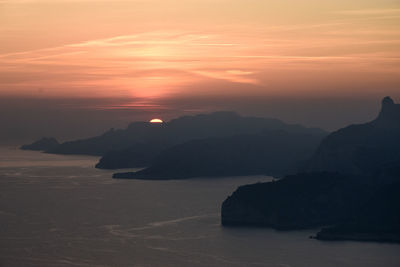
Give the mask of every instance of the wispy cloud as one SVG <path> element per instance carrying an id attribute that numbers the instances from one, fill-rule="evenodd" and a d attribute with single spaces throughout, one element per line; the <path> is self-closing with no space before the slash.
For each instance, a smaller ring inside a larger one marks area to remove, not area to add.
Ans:
<path id="1" fill-rule="evenodd" d="M 283 22 L 266 16 L 248 23 L 249 18 L 242 18 L 243 12 L 227 14 L 211 21 L 199 15 L 195 25 L 189 16 L 196 16 L 192 5 L 188 5 L 188 13 L 182 13 L 173 24 L 175 17 L 165 16 L 167 23 L 163 23 L 157 12 L 150 22 L 132 21 L 126 16 L 119 22 L 120 10 L 105 21 L 113 31 L 103 32 L 97 24 L 92 28 L 101 32 L 90 35 L 83 27 L 75 32 L 66 32 L 61 41 L 47 40 L 45 35 L 33 35 L 35 28 L 30 28 L 25 25 L 28 30 L 22 31 L 34 45 L 22 45 L 18 48 L 1 49 L 0 58 L 0 92 L 14 93 L 35 92 L 40 88 L 50 95 L 91 95 L 133 97 L 148 99 L 160 98 L 175 94 L 194 94 L 204 92 L 211 93 L 212 88 L 221 88 L 223 83 L 226 88 L 241 87 L 261 94 L 285 88 L 287 93 L 291 87 L 309 87 L 316 91 L 321 90 L 316 84 L 324 77 L 333 83 L 332 77 L 339 73 L 345 73 L 343 80 L 351 80 L 346 75 L 351 72 L 358 72 L 357 82 L 363 83 L 361 76 L 365 73 L 380 73 L 379 79 L 386 75 L 387 80 L 396 80 L 391 75 L 400 70 L 400 32 L 391 18 L 400 16 L 400 8 L 390 8 L 326 11 L 327 18 L 321 18 L 310 11 L 310 19 L 290 18 Z M 21 38 L 19 21 L 0 28 L 6 29 L 8 36 Z M 50 35 L 58 30 L 58 26 L 37 23 L 37 27 Z M 214 7 L 211 0 L 205 5 L 201 0 L 188 0 L 202 5 L 209 14 Z M 90 13 L 93 17 L 82 19 L 89 26 L 92 18 L 97 18 L 98 14 Z M 226 12 L 233 12 L 240 4 L 231 4 Z M 52 11 L 56 4 L 46 4 L 47 12 Z M 154 107 L 151 102 L 136 107 Z M 36 1 L 16 1 L 15 3 L 36 3 Z M 62 24 L 64 19 L 52 18 L 56 22 Z M 45 44 L 41 46 L 36 44 L 37 38 Z M 0 0 L 1 4 L 14 2 Z M 84 3 L 91 0 L 75 0 Z M 64 3 L 76 1 L 60 0 Z M 265 12 L 261 9 L 254 14 Z M 291 81 L 296 78 L 302 82 Z M 241 4 L 247 8 L 249 4 Z"/>
<path id="2" fill-rule="evenodd" d="M 400 15 L 400 8 L 379 8 L 371 9 L 373 8 L 369 9 L 362 9 L 346 10 L 336 11 L 335 13 L 339 14 L 350 15 Z"/>

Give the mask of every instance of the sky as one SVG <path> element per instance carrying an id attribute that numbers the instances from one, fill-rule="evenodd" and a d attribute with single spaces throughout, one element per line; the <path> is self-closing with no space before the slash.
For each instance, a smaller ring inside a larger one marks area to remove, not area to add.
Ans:
<path id="1" fill-rule="evenodd" d="M 46 131 L 67 138 L 89 135 L 111 126 L 121 127 L 130 121 L 155 117 L 169 119 L 183 114 L 227 110 L 235 110 L 243 114 L 279 118 L 285 121 L 333 130 L 351 123 L 361 122 L 373 118 L 379 108 L 380 99 L 389 94 L 400 101 L 400 0 L 386 0 L 279 0 L 43 0 L 0 0 L 0 123 L 8 129 L 0 138 L 41 135 Z M 70 135 L 64 129 L 80 127 L 80 132 L 69 129 Z"/>

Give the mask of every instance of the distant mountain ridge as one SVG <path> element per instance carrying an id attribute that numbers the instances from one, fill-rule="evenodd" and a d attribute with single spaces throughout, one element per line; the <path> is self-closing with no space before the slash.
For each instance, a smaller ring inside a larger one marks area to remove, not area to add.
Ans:
<path id="1" fill-rule="evenodd" d="M 49 137 L 45 137 L 43 138 L 32 143 L 33 144 L 23 145 L 20 148 L 20 149 L 25 150 L 44 151 L 46 151 L 54 149 L 61 144 L 54 138 Z"/>
<path id="2" fill-rule="evenodd" d="M 309 128 L 293 124 L 288 124 L 276 119 L 253 117 L 244 117 L 234 112 L 222 111 L 208 114 L 202 114 L 191 116 L 185 116 L 160 124 L 154 124 L 147 122 L 136 122 L 132 123 L 125 129 L 120 129 L 116 130 L 112 129 L 101 135 L 90 138 L 65 142 L 56 146 L 44 149 L 47 153 L 64 154 L 81 154 L 103 156 L 95 167 L 105 169 L 136 168 L 147 167 L 151 165 L 158 156 L 162 157 L 164 151 L 175 146 L 182 145 L 193 140 L 209 139 L 216 138 L 225 138 L 243 135 L 255 135 L 256 139 L 259 134 L 274 131 L 282 131 L 289 134 L 295 134 L 299 136 L 308 134 L 314 136 L 317 141 L 327 133 L 322 130 L 317 128 Z M 165 171 L 172 175 L 172 167 Z M 221 146 L 223 142 L 218 142 Z M 315 145 L 311 145 L 313 150 Z"/>
<path id="3" fill-rule="evenodd" d="M 287 124 L 279 120 L 275 119 L 252 117 L 244 117 L 232 112 L 216 112 L 209 114 L 203 114 L 192 116 L 184 116 L 159 125 L 159 128 L 154 128 L 159 131 L 152 136 L 141 138 L 141 142 L 132 143 L 127 147 L 123 149 L 114 149 L 105 154 L 100 160 L 96 167 L 106 169 L 130 168 L 147 167 L 151 165 L 154 161 L 164 150 L 193 140 L 209 138 L 213 138 L 234 136 L 246 134 L 258 134 L 266 131 L 283 130 L 292 133 L 308 133 L 318 135 L 324 135 L 325 131 L 315 128 L 308 128 L 298 125 Z M 128 130 L 132 127 L 131 125 Z"/>
<path id="4" fill-rule="evenodd" d="M 222 136 L 253 133 L 257 133 L 268 130 L 285 130 L 289 132 L 310 133 L 326 133 L 322 130 L 317 128 L 309 128 L 293 124 L 287 124 L 279 120 L 275 119 L 252 117 L 243 117 L 234 112 L 223 111 L 206 114 L 202 114 L 191 116 L 185 116 L 160 124 L 154 124 L 147 122 L 132 122 L 126 129 L 110 130 L 103 134 L 95 137 L 65 142 L 54 148 L 47 151 L 48 153 L 63 154 L 82 154 L 103 156 L 110 151 L 126 149 L 133 145 L 150 143 L 154 143 L 172 145 L 182 143 L 194 139 Z"/>
<path id="5" fill-rule="evenodd" d="M 173 146 L 163 151 L 155 158 L 153 163 L 146 169 L 133 173 L 117 173 L 112 177 L 117 178 L 156 179 L 182 179 L 196 177 L 234 176 L 249 175 L 267 175 L 280 176 L 291 173 L 297 172 L 300 167 L 313 153 L 322 139 L 325 135 L 294 133 L 290 133 L 280 130 L 255 134 L 251 134 L 222 137 L 213 137 L 193 140 Z"/>

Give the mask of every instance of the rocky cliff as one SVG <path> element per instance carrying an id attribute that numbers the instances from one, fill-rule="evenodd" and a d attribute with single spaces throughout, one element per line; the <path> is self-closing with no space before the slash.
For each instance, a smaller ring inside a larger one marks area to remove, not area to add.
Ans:
<path id="1" fill-rule="evenodd" d="M 253 225 L 271 227 L 278 229 L 295 229 L 330 226 L 322 229 L 315 238 L 323 240 L 349 240 L 395 242 L 400 242 L 400 221 L 399 212 L 400 198 L 400 105 L 395 103 L 391 98 L 387 97 L 382 100 L 382 108 L 377 118 L 369 123 L 348 126 L 329 135 L 322 141 L 317 151 L 308 162 L 304 173 L 285 177 L 277 182 L 253 184 L 240 187 L 223 202 L 221 210 L 221 223 L 226 226 L 236 226 Z"/>
<path id="2" fill-rule="evenodd" d="M 356 125 L 351 125 L 330 134 L 322 141 L 318 149 L 308 163 L 304 170 L 309 172 L 318 171 L 334 171 L 358 175 L 376 175 L 386 172 L 386 168 L 391 165 L 400 160 L 400 104 L 395 104 L 393 100 L 389 97 L 385 97 L 382 101 L 381 111 L 376 119 L 368 123 Z"/>

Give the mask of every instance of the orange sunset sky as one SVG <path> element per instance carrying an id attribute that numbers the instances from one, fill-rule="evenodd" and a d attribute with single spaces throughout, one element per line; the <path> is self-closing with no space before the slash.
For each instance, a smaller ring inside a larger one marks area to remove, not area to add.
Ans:
<path id="1" fill-rule="evenodd" d="M 400 68 L 400 2 L 383 0 L 328 1 L 306 0 L 279 1 L 265 0 L 135 0 L 131 1 L 49 0 L 0 0 L 0 89 L 1 95 L 56 96 L 88 97 L 92 95 L 155 98 L 179 94 L 292 94 L 314 93 L 319 94 L 346 94 L 349 88 L 370 93 L 384 88 L 389 91 L 398 89 Z M 244 90 L 228 88 L 231 83 L 243 84 Z M 212 84 L 219 81 L 226 82 L 226 89 Z M 332 93 L 332 87 L 338 88 Z"/>
<path id="2" fill-rule="evenodd" d="M 310 98 L 350 98 L 355 95 L 380 98 L 385 95 L 400 96 L 400 1 L 386 0 L 279 0 L 95 0 L 0 0 L 0 98 L 83 99 L 87 98 L 122 99 L 126 101 L 109 104 L 90 102 L 94 108 L 127 108 L 149 110 L 168 109 L 175 98 L 196 99 L 226 97 L 240 99 L 244 97 L 291 97 L 295 99 Z M 212 104 L 206 102 L 204 108 Z"/>

